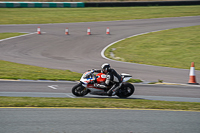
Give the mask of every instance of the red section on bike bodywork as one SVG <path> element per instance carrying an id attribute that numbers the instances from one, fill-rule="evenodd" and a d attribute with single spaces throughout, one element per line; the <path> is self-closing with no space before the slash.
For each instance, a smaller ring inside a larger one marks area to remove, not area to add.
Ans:
<path id="1" fill-rule="evenodd" d="M 96 75 L 97 79 L 97 83 L 99 83 L 99 84 L 106 81 L 106 75 L 102 73 L 99 73 Z"/>
<path id="2" fill-rule="evenodd" d="M 89 84 L 88 83 L 87 88 L 92 88 L 100 90 L 104 90 L 105 89 L 94 87 L 94 84 Z"/>
<path id="3" fill-rule="evenodd" d="M 94 88 L 94 84 L 88 84 L 87 87 L 90 88 Z"/>

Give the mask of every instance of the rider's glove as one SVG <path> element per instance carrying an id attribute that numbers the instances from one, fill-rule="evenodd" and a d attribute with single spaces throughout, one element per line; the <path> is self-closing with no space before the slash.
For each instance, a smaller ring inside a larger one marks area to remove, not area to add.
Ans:
<path id="1" fill-rule="evenodd" d="M 91 69 L 91 72 L 94 73 L 96 71 L 93 69 Z"/>

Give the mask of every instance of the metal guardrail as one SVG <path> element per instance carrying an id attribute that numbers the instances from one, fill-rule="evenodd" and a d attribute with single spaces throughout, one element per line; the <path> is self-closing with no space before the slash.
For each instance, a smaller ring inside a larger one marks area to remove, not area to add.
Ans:
<path id="1" fill-rule="evenodd" d="M 59 8 L 70 7 L 68 8 L 72 7 L 70 8 L 77 7 L 83 7 L 86 5 L 82 2 L 0 2 L 0 8 Z"/>
<path id="2" fill-rule="evenodd" d="M 174 6 L 189 5 L 200 5 L 200 0 L 192 0 L 188 1 L 190 0 L 184 1 L 185 0 L 181 1 L 150 1 L 144 2 L 140 1 L 134 2 L 89 2 L 85 3 L 85 7 L 120 7 L 135 6 Z"/>

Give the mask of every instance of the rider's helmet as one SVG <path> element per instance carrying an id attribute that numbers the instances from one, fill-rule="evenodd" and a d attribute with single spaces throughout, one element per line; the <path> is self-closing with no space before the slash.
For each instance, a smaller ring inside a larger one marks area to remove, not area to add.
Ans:
<path id="1" fill-rule="evenodd" d="M 96 75 L 97 79 L 97 83 L 99 84 L 106 81 L 106 75 L 102 73 L 99 73 Z"/>
<path id="2" fill-rule="evenodd" d="M 105 63 L 100 67 L 102 68 L 102 72 L 105 73 L 106 70 L 107 72 L 110 68 L 110 64 L 106 63 Z"/>

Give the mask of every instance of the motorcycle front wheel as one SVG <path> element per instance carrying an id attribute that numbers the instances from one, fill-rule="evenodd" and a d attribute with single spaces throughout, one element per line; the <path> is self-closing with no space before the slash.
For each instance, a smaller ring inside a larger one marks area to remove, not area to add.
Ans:
<path id="1" fill-rule="evenodd" d="M 133 85 L 129 83 L 123 83 L 121 87 L 122 88 L 119 88 L 117 95 L 119 98 L 126 98 L 130 96 L 134 93 L 135 89 Z"/>
<path id="2" fill-rule="evenodd" d="M 80 82 L 79 84 L 75 85 L 72 89 L 72 93 L 76 96 L 82 97 L 83 96 L 87 95 L 88 93 L 87 89 L 85 87 L 84 88 Z"/>

